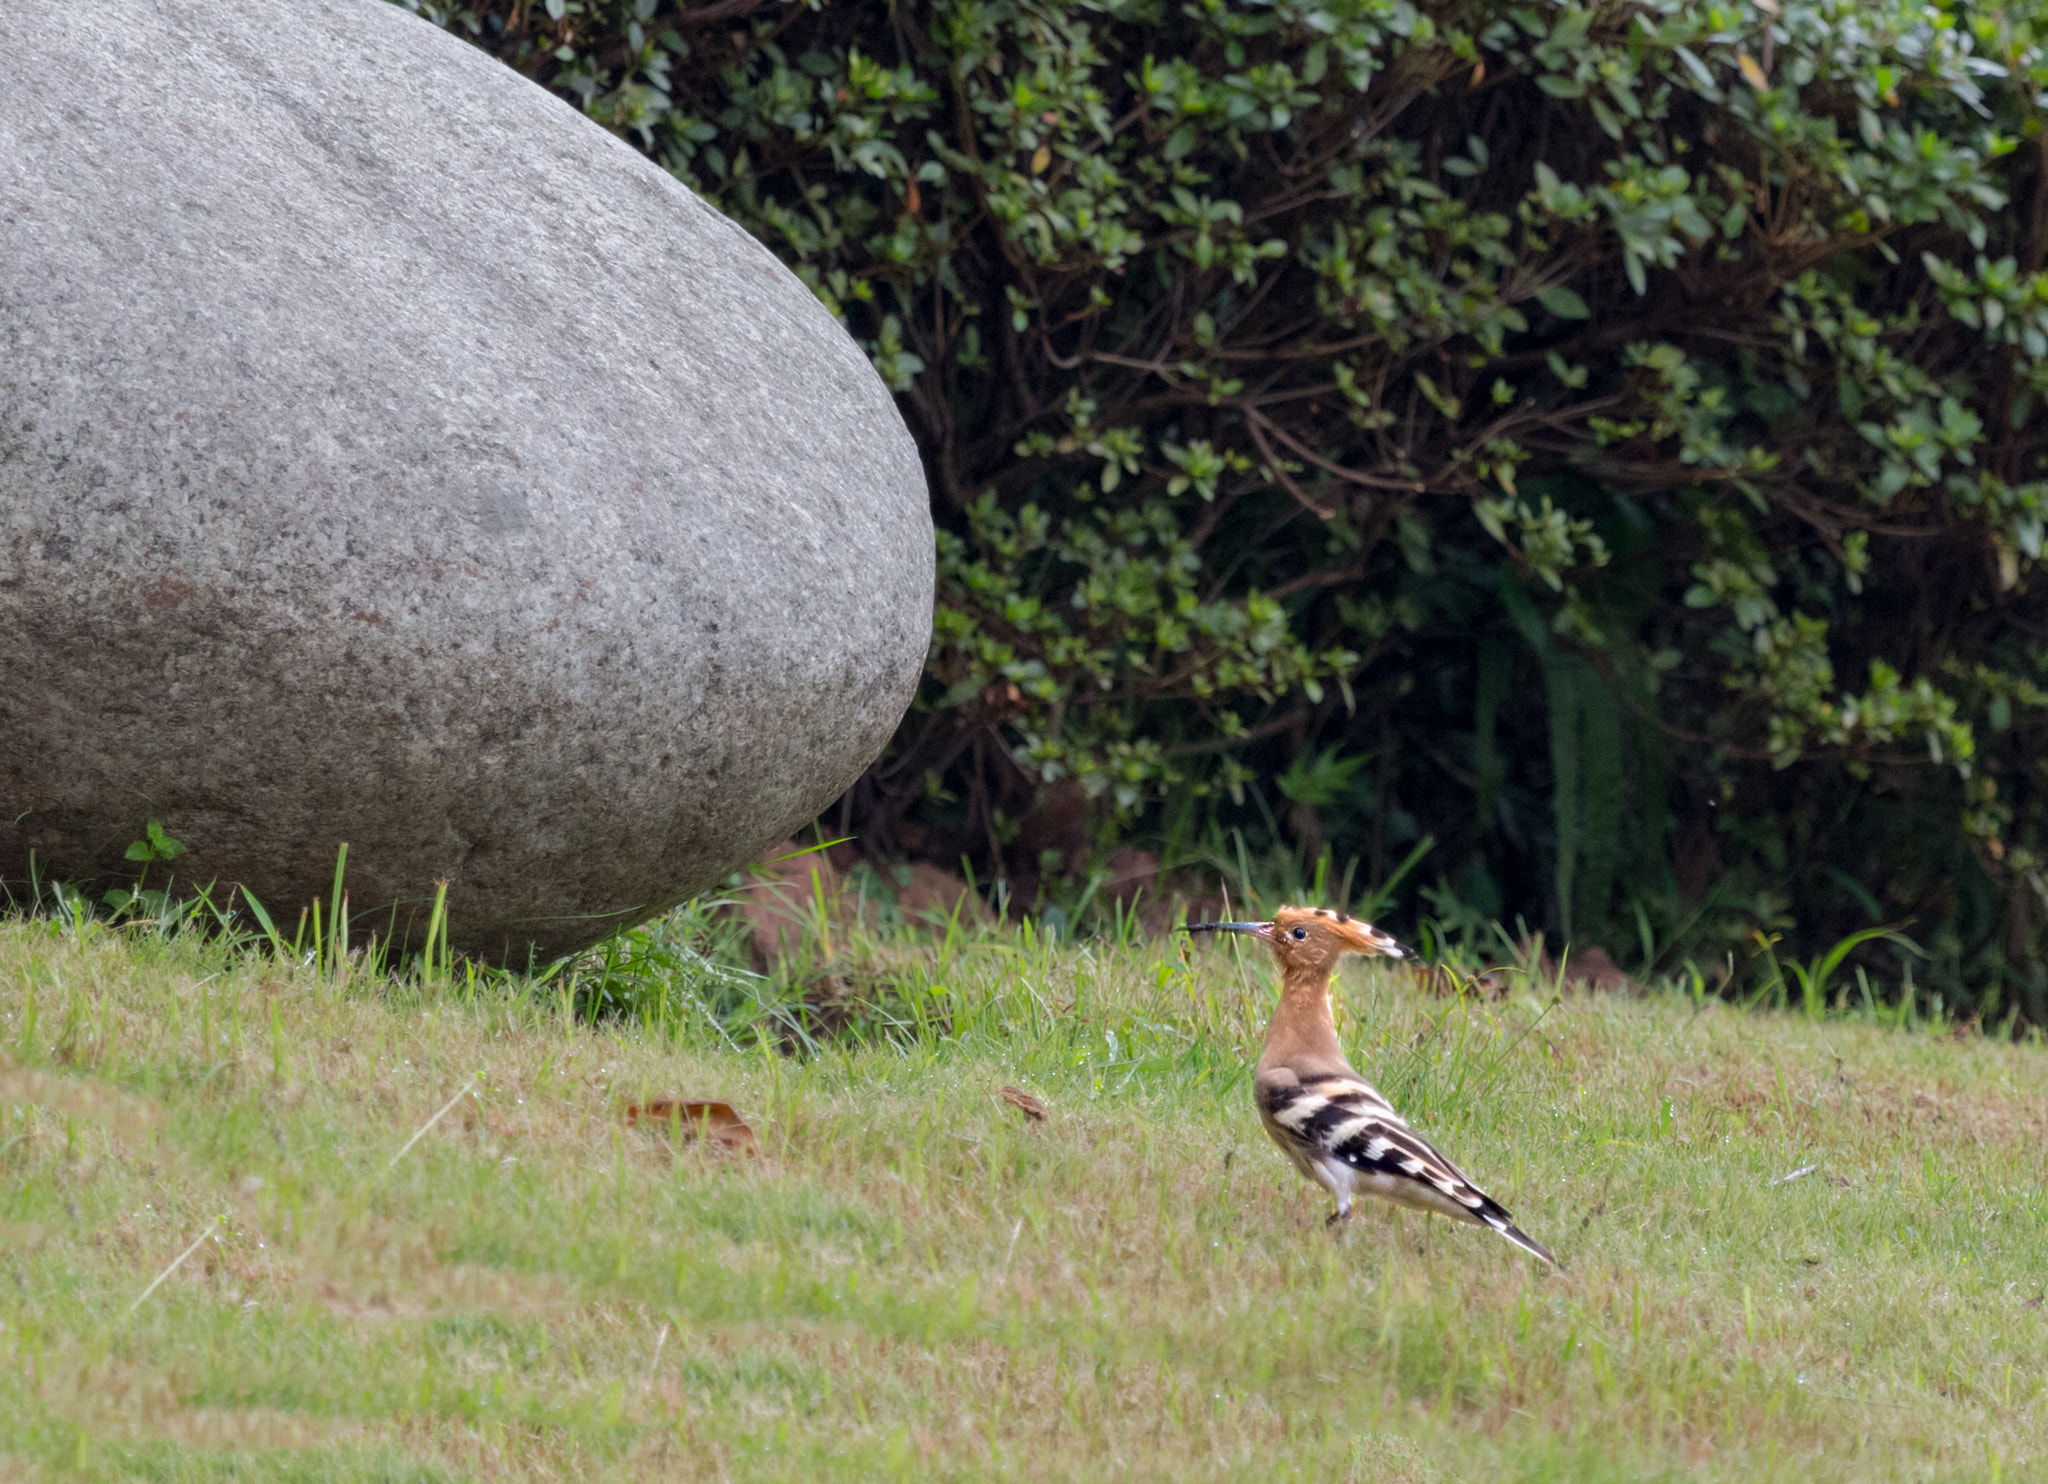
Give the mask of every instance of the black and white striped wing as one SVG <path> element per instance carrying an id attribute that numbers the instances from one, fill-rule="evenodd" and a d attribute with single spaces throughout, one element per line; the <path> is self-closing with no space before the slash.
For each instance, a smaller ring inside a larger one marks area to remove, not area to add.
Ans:
<path id="1" fill-rule="evenodd" d="M 1355 1187 L 1398 1202 L 1489 1227 L 1543 1260 L 1554 1263 L 1554 1256 L 1515 1226 L 1507 1211 L 1477 1187 L 1443 1155 L 1410 1128 L 1378 1091 L 1358 1078 L 1326 1077 L 1290 1086 L 1273 1086 L 1259 1089 L 1260 1108 L 1268 1125 L 1303 1167 L 1318 1161 L 1331 1161 L 1351 1170 Z"/>

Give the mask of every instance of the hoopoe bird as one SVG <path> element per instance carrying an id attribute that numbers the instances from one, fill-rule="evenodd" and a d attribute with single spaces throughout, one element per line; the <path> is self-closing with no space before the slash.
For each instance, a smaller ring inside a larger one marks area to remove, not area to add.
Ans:
<path id="1" fill-rule="evenodd" d="M 1337 1037 L 1330 996 L 1332 974 L 1344 954 L 1407 956 L 1394 938 L 1344 914 L 1318 908 L 1281 907 L 1270 922 L 1189 923 L 1188 932 L 1226 932 L 1257 937 L 1268 944 L 1282 973 L 1282 994 L 1270 1022 L 1252 1086 L 1264 1130 L 1302 1174 L 1329 1189 L 1338 1204 L 1327 1224 L 1334 1226 L 1349 1216 L 1355 1191 L 1497 1231 L 1510 1242 L 1554 1266 L 1554 1256 L 1515 1225 L 1509 1213 L 1410 1127 L 1385 1098 L 1347 1063 Z"/>

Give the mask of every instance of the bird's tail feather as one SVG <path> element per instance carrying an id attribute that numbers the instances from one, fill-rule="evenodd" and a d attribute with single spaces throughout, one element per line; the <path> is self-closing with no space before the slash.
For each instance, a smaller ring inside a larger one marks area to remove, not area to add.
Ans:
<path id="1" fill-rule="evenodd" d="M 1490 1210 L 1484 1210 L 1478 1213 L 1481 1220 L 1509 1241 L 1553 1267 L 1562 1267 L 1556 1257 L 1550 1251 L 1518 1228 L 1501 1208 L 1495 1207 Z"/>

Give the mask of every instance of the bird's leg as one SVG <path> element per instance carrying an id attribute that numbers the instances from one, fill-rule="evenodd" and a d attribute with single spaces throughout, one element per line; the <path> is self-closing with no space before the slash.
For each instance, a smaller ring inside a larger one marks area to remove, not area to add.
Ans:
<path id="1" fill-rule="evenodd" d="M 1335 1209 L 1326 1220 L 1326 1227 L 1335 1230 L 1348 1218 L 1352 1209 L 1351 1186 L 1348 1170 L 1327 1160 L 1316 1160 L 1307 1169 L 1315 1180 L 1327 1189 L 1336 1203 Z"/>

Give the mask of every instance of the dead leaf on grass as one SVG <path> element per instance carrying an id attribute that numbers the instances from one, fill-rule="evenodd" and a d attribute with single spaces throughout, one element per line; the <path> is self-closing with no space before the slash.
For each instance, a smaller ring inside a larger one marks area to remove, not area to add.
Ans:
<path id="1" fill-rule="evenodd" d="M 1513 988 L 1504 974 L 1489 970 L 1466 976 L 1444 965 L 1417 963 L 1409 967 L 1409 976 L 1424 992 L 1437 996 L 1465 994 L 1487 1001 L 1507 999 Z"/>
<path id="2" fill-rule="evenodd" d="M 1043 1100 L 1028 1092 L 1013 1086 L 1005 1085 L 998 1091 L 1001 1099 L 1022 1112 L 1032 1121 L 1043 1122 L 1049 1118 L 1049 1107 Z"/>
<path id="3" fill-rule="evenodd" d="M 665 1126 L 677 1128 L 683 1137 L 704 1137 L 724 1147 L 751 1153 L 756 1151 L 756 1140 L 752 1128 L 726 1102 L 661 1098 L 642 1104 L 630 1104 L 625 1112 L 628 1125 L 646 1125 L 657 1131 Z"/>

